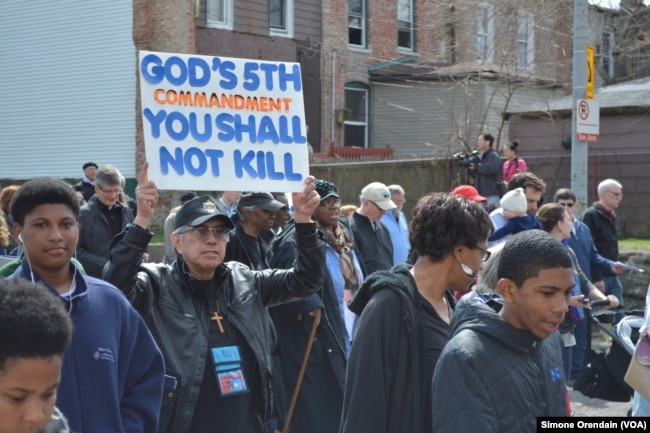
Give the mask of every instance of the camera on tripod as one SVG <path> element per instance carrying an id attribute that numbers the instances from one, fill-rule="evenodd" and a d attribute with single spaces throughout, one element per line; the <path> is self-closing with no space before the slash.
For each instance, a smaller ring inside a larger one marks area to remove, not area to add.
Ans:
<path id="1" fill-rule="evenodd" d="M 453 155 L 452 158 L 458 161 L 461 167 L 468 167 L 473 164 L 478 164 L 480 161 L 480 150 L 475 150 L 469 153 L 465 153 L 459 152 Z"/>

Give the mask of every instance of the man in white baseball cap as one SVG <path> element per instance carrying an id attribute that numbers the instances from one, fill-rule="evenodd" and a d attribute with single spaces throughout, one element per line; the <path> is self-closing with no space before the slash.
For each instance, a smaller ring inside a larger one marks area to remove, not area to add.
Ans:
<path id="1" fill-rule="evenodd" d="M 358 255 L 361 259 L 364 275 L 368 275 L 377 270 L 387 270 L 393 266 L 393 249 L 389 231 L 380 220 L 387 211 L 397 207 L 391 199 L 390 191 L 384 183 L 374 182 L 365 186 L 362 190 L 360 198 L 361 204 L 351 218 L 350 225 L 353 233 Z"/>
<path id="2" fill-rule="evenodd" d="M 373 182 L 364 187 L 361 193 L 361 198 L 362 206 L 365 199 L 373 203 L 382 210 L 386 211 L 394 209 L 397 207 L 392 201 L 390 192 L 387 186 L 379 182 Z"/>

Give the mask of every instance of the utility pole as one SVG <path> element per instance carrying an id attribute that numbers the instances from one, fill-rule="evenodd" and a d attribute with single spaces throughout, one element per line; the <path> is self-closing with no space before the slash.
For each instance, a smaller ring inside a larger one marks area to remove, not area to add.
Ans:
<path id="1" fill-rule="evenodd" d="M 587 50 L 589 30 L 588 23 L 588 0 L 574 0 L 573 35 L 573 97 L 571 145 L 571 187 L 577 198 L 576 216 L 581 217 L 588 205 L 588 192 L 587 188 L 588 180 L 588 143 L 577 139 L 577 108 L 578 100 L 587 98 Z"/>

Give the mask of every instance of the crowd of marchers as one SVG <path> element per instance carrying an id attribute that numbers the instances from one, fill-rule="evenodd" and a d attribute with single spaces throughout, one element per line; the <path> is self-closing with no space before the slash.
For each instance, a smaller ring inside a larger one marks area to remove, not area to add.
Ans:
<path id="1" fill-rule="evenodd" d="M 2 266 L 0 270 L 0 433 L 39 432 L 251 433 L 502 432 L 535 432 L 537 416 L 571 416 L 568 387 L 581 371 L 590 334 L 587 324 L 591 300 L 608 300 L 610 307 L 625 305 L 619 275 L 616 211 L 623 197 L 621 182 L 607 178 L 598 185 L 598 199 L 579 220 L 575 217 L 576 195 L 566 187 L 555 192 L 552 203 L 542 204 L 547 185 L 517 156 L 518 142 L 507 144 L 503 161 L 493 148 L 493 136 L 484 132 L 477 140 L 478 157 L 466 168 L 474 181 L 447 192 L 434 192 L 418 198 L 411 216 L 403 214 L 406 192 L 400 185 L 386 185 L 373 178 L 359 193 L 359 203 L 342 203 L 337 184 L 307 176 L 302 192 L 226 191 L 216 197 L 186 190 L 164 222 L 165 253 L 161 263 L 151 263 L 147 250 L 154 235 L 150 226 L 160 196 L 144 162 L 133 199 L 126 195 L 124 177 L 112 165 L 83 164 L 83 179 L 75 186 L 49 176 L 0 190 Z"/>

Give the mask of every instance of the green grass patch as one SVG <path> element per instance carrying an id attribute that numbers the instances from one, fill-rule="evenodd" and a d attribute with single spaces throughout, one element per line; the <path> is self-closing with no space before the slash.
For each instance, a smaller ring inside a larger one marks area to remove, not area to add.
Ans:
<path id="1" fill-rule="evenodd" d="M 162 226 L 160 227 L 156 226 L 152 226 L 148 229 L 154 233 L 154 235 L 151 241 L 150 240 L 150 244 L 155 245 L 157 244 L 160 245 L 164 244 L 164 232 Z"/>
<path id="2" fill-rule="evenodd" d="M 631 238 L 629 239 L 625 239 L 619 240 L 619 249 L 622 250 L 647 251 L 650 252 L 650 239 L 643 239 Z"/>

